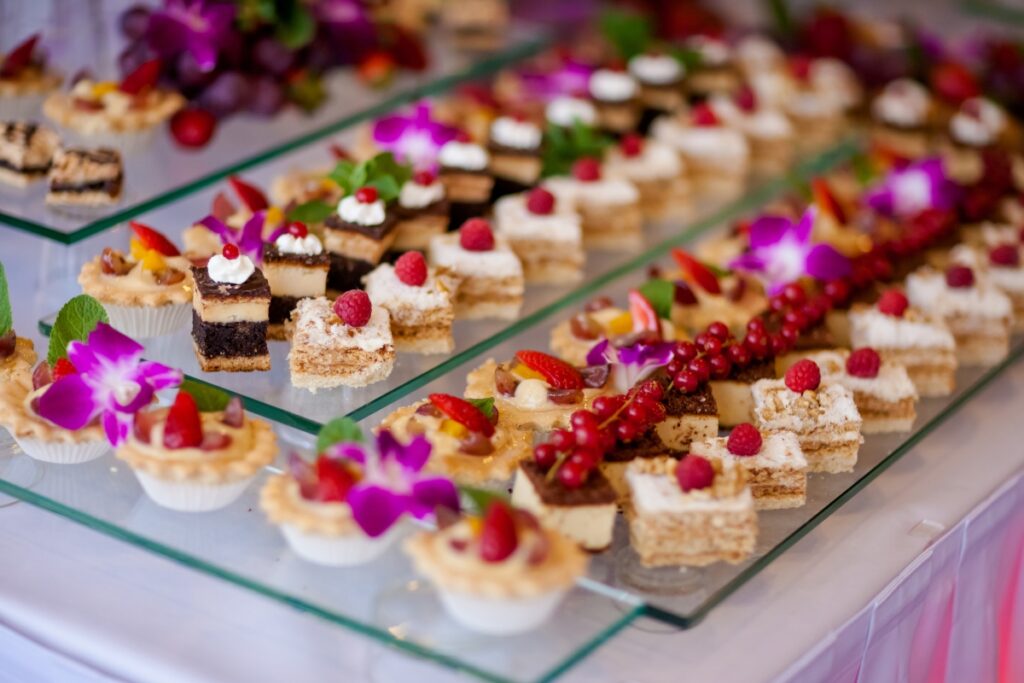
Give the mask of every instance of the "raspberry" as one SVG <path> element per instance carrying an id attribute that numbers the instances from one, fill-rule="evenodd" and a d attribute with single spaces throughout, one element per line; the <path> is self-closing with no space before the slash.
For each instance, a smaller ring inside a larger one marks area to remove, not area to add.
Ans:
<path id="1" fill-rule="evenodd" d="M 489 223 L 484 218 L 471 218 L 464 223 L 460 230 L 460 244 L 463 249 L 470 251 L 491 251 L 494 247 L 494 236 Z"/>
<path id="2" fill-rule="evenodd" d="M 237 246 L 233 244 L 229 243 L 223 246 L 222 251 L 222 256 L 229 260 L 233 260 L 239 258 L 239 250 Z"/>
<path id="3" fill-rule="evenodd" d="M 716 126 L 719 124 L 719 120 L 710 106 L 705 103 L 701 103 L 694 107 L 692 114 L 692 120 L 694 125 L 703 127 Z"/>
<path id="4" fill-rule="evenodd" d="M 375 202 L 378 198 L 378 192 L 376 188 L 371 186 L 365 186 L 356 190 L 355 195 L 356 199 L 361 203 L 368 204 Z"/>
<path id="5" fill-rule="evenodd" d="M 480 556 L 483 561 L 490 563 L 502 562 L 515 552 L 518 544 L 517 531 L 512 512 L 508 505 L 501 501 L 494 501 L 488 507 L 483 521 L 480 539 Z"/>
<path id="6" fill-rule="evenodd" d="M 287 233 L 297 238 L 305 238 L 308 234 L 308 227 L 302 222 L 295 221 L 288 224 L 287 229 Z"/>
<path id="7" fill-rule="evenodd" d="M 422 253 L 415 251 L 410 251 L 399 257 L 395 263 L 395 273 L 398 279 L 403 283 L 410 286 L 421 286 L 425 283 L 428 274 L 427 265 Z"/>
<path id="8" fill-rule="evenodd" d="M 585 157 L 576 161 L 572 167 L 572 173 L 573 177 L 580 181 L 587 182 L 598 181 L 601 177 L 601 170 L 600 163 L 596 158 L 590 157 Z"/>
<path id="9" fill-rule="evenodd" d="M 847 359 L 846 366 L 846 370 L 849 375 L 862 378 L 872 378 L 877 377 L 880 368 L 881 360 L 879 355 L 873 348 L 865 347 L 853 351 Z"/>
<path id="10" fill-rule="evenodd" d="M 752 456 L 760 452 L 762 445 L 762 438 L 760 432 L 751 424 L 747 423 L 743 423 L 736 426 L 730 434 L 727 440 L 727 449 L 731 454 L 741 456 Z"/>
<path id="11" fill-rule="evenodd" d="M 812 60 L 808 56 L 802 55 L 795 55 L 790 58 L 789 62 L 790 70 L 794 77 L 803 82 L 809 79 Z"/>
<path id="12" fill-rule="evenodd" d="M 798 361 L 786 371 L 784 380 L 787 387 L 793 391 L 799 393 L 816 390 L 819 387 L 821 379 L 820 369 L 814 361 L 807 359 L 803 359 Z"/>
<path id="13" fill-rule="evenodd" d="M 742 110 L 746 112 L 753 112 L 757 107 L 757 100 L 754 91 L 748 86 L 744 86 L 734 95 L 734 100 L 737 106 Z"/>
<path id="14" fill-rule="evenodd" d="M 966 288 L 974 285 L 974 275 L 971 268 L 963 265 L 953 265 L 947 269 L 945 276 L 947 286 L 951 288 Z"/>
<path id="15" fill-rule="evenodd" d="M 449 418 L 463 426 L 471 432 L 477 432 L 489 437 L 494 434 L 494 426 L 483 412 L 471 403 L 455 396 L 444 394 L 437 393 L 429 395 L 429 399 L 432 404 Z"/>
<path id="16" fill-rule="evenodd" d="M 415 184 L 423 186 L 430 186 L 435 180 L 435 176 L 433 172 L 427 169 L 418 171 L 413 175 L 412 179 Z"/>
<path id="17" fill-rule="evenodd" d="M 888 290 L 882 294 L 878 302 L 878 307 L 879 311 L 887 315 L 895 317 L 902 317 L 909 304 L 908 300 L 904 293 L 898 290 Z"/>
<path id="18" fill-rule="evenodd" d="M 521 350 L 516 353 L 516 358 L 530 369 L 541 374 L 550 386 L 556 389 L 579 390 L 584 389 L 584 382 L 581 374 L 575 367 L 558 358 L 539 351 L 529 350 Z"/>
<path id="19" fill-rule="evenodd" d="M 714 468 L 708 460 L 698 455 L 688 454 L 681 459 L 677 465 L 675 471 L 676 478 L 681 490 L 685 492 L 698 489 L 703 489 L 712 485 L 715 477 Z"/>
<path id="20" fill-rule="evenodd" d="M 553 194 L 549 191 L 543 188 L 534 188 L 528 195 L 526 203 L 527 210 L 536 215 L 549 215 L 553 213 L 556 200 Z"/>
<path id="21" fill-rule="evenodd" d="M 643 138 L 635 133 L 629 133 L 623 137 L 620 144 L 620 148 L 623 155 L 627 157 L 637 157 L 643 152 Z"/>
<path id="22" fill-rule="evenodd" d="M 335 300 L 333 307 L 334 311 L 344 323 L 353 327 L 363 327 L 370 319 L 372 311 L 372 304 L 367 294 L 361 290 L 351 290 L 344 293 Z"/>
<path id="23" fill-rule="evenodd" d="M 1015 267 L 1020 265 L 1020 254 L 1018 248 L 1011 244 L 1005 244 L 994 247 L 989 253 L 989 260 L 993 265 L 1007 267 Z"/>

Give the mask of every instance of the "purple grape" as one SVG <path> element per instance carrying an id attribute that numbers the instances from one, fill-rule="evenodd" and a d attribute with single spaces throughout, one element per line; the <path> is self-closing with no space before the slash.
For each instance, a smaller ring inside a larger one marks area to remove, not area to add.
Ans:
<path id="1" fill-rule="evenodd" d="M 257 69 L 278 76 L 285 74 L 292 66 L 295 60 L 294 53 L 277 40 L 267 37 L 256 42 L 252 49 L 251 57 L 254 65 Z"/>
<path id="2" fill-rule="evenodd" d="M 232 71 L 220 73 L 211 84 L 203 90 L 198 99 L 199 105 L 212 113 L 216 116 L 221 117 L 234 113 L 244 108 L 247 103 L 248 80 L 242 74 Z"/>
<path id="3" fill-rule="evenodd" d="M 129 39 L 134 40 L 142 37 L 145 33 L 149 23 L 150 13 L 150 9 L 144 5 L 138 4 L 132 6 L 120 14 L 119 22 L 122 33 Z"/>
<path id="4" fill-rule="evenodd" d="M 209 84 L 217 76 L 214 71 L 203 72 L 191 52 L 185 51 L 180 54 L 176 61 L 175 69 L 177 84 L 182 88 L 188 90 L 196 90 L 201 89 Z"/>
<path id="5" fill-rule="evenodd" d="M 155 58 L 158 56 L 149 45 L 140 40 L 136 40 L 128 45 L 118 56 L 118 65 L 122 74 L 127 74 L 134 71 L 145 62 Z"/>
<path id="6" fill-rule="evenodd" d="M 335 52 L 328 38 L 322 33 L 318 33 L 317 37 L 306 47 L 305 67 L 314 72 L 321 73 L 336 65 L 336 57 Z"/>
<path id="7" fill-rule="evenodd" d="M 248 109 L 251 113 L 262 116 L 272 116 L 280 110 L 286 101 L 284 89 L 280 83 L 271 76 L 262 76 L 250 80 Z"/>

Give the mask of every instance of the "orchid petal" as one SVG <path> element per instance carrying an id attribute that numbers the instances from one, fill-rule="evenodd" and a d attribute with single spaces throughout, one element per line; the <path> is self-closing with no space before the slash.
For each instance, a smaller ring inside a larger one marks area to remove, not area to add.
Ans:
<path id="1" fill-rule="evenodd" d="M 766 215 L 758 218 L 751 223 L 749 230 L 749 244 L 752 249 L 757 249 L 773 245 L 780 241 L 792 225 L 792 221 L 784 216 Z"/>
<path id="2" fill-rule="evenodd" d="M 368 536 L 372 538 L 378 537 L 387 531 L 406 512 L 407 504 L 405 497 L 379 486 L 355 486 L 349 492 L 347 501 L 352 511 L 353 519 Z"/>
<path id="3" fill-rule="evenodd" d="M 237 238 L 237 231 L 230 227 L 224 222 L 212 215 L 208 215 L 198 221 L 198 224 L 208 229 L 212 232 L 219 236 L 223 243 L 232 242 Z"/>
<path id="4" fill-rule="evenodd" d="M 374 124 L 372 130 L 372 137 L 374 142 L 386 144 L 397 142 L 412 125 L 408 118 L 398 115 L 391 115 L 377 120 Z"/>
<path id="5" fill-rule="evenodd" d="M 103 414 L 102 421 L 103 427 L 109 443 L 113 446 L 118 446 L 126 440 L 130 431 L 133 418 L 108 412 Z"/>
<path id="6" fill-rule="evenodd" d="M 814 225 L 818 212 L 816 207 L 812 205 L 805 210 L 800 220 L 794 227 L 791 234 L 795 240 L 803 244 L 809 243 Z"/>
<path id="7" fill-rule="evenodd" d="M 80 374 L 65 376 L 52 384 L 38 398 L 38 415 L 65 429 L 76 430 L 83 428 L 96 416 L 97 412 L 94 402 L 94 391 Z"/>
<path id="8" fill-rule="evenodd" d="M 139 358 L 145 349 L 142 345 L 115 329 L 107 323 L 100 322 L 88 337 L 88 346 L 111 362 L 116 363 L 126 360 L 133 360 Z M 82 372 L 83 368 L 78 368 L 77 363 L 75 368 Z"/>
<path id="9" fill-rule="evenodd" d="M 601 365 L 616 361 L 613 355 L 608 354 L 610 343 L 609 339 L 602 339 L 590 349 L 586 357 L 586 363 L 588 366 Z"/>
<path id="10" fill-rule="evenodd" d="M 848 276 L 851 270 L 851 265 L 848 258 L 843 255 L 830 245 L 824 244 L 818 244 L 811 248 L 806 261 L 806 270 L 807 274 L 819 280 L 831 280 Z"/>
<path id="11" fill-rule="evenodd" d="M 103 366 L 103 362 L 87 344 L 76 340 L 69 343 L 66 350 L 68 359 L 79 373 L 86 374 L 90 374 L 102 370 Z"/>
<path id="12" fill-rule="evenodd" d="M 738 270 L 750 272 L 762 272 L 765 268 L 765 262 L 763 258 L 753 252 L 746 252 L 733 259 L 729 264 L 730 270 Z"/>
<path id="13" fill-rule="evenodd" d="M 456 512 L 460 511 L 459 495 L 456 487 L 450 480 L 440 477 L 432 477 L 419 480 L 413 485 L 409 507 L 409 513 L 419 520 L 434 514 L 438 507 L 444 507 Z"/>
<path id="14" fill-rule="evenodd" d="M 421 434 L 413 437 L 408 444 L 401 449 L 398 454 L 398 462 L 407 470 L 411 472 L 420 472 L 424 467 L 429 459 L 432 449 L 431 443 Z"/>
<path id="15" fill-rule="evenodd" d="M 183 373 L 179 370 L 151 361 L 145 361 L 140 363 L 137 372 L 137 378 L 142 380 L 156 391 L 177 386 L 181 384 L 183 380 Z"/>

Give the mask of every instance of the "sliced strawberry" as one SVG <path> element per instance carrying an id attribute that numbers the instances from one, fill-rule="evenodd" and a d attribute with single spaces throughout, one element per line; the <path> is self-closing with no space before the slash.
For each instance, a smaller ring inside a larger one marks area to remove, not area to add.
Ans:
<path id="1" fill-rule="evenodd" d="M 229 183 L 242 202 L 251 212 L 255 212 L 268 209 L 269 207 L 269 201 L 261 190 L 257 187 L 243 180 L 237 176 L 233 175 L 229 177 Z"/>
<path id="2" fill-rule="evenodd" d="M 654 333 L 660 340 L 661 334 L 661 323 L 653 306 L 638 290 L 630 290 L 628 294 L 629 308 L 632 321 L 632 329 L 633 333 L 642 332 Z"/>
<path id="3" fill-rule="evenodd" d="M 480 556 L 483 561 L 491 563 L 501 562 L 513 554 L 518 546 L 517 529 L 511 510 L 506 503 L 499 501 L 494 501 L 489 506 L 483 521 L 480 542 Z"/>
<path id="4" fill-rule="evenodd" d="M 212 201 L 211 210 L 211 214 L 220 221 L 225 221 L 238 210 L 223 192 L 218 192 Z"/>
<path id="5" fill-rule="evenodd" d="M 521 350 L 516 353 L 516 358 L 530 369 L 541 374 L 550 386 L 556 389 L 577 390 L 582 390 L 584 386 L 583 378 L 576 368 L 562 360 L 545 353 L 533 350 Z"/>
<path id="6" fill-rule="evenodd" d="M 481 410 L 469 402 L 455 396 L 437 393 L 429 396 L 430 402 L 449 418 L 460 424 L 471 432 L 477 432 L 489 437 L 493 435 L 495 430 L 493 425 Z"/>
<path id="7" fill-rule="evenodd" d="M 673 248 L 671 253 L 682 271 L 685 279 L 692 284 L 696 284 L 709 293 L 714 294 L 721 294 L 721 288 L 717 277 L 709 268 L 682 249 Z"/>
<path id="8" fill-rule="evenodd" d="M 815 203 L 820 209 L 830 214 L 839 224 L 846 225 L 846 217 L 845 212 L 839 203 L 825 179 L 820 178 L 814 178 L 811 182 L 811 188 Z"/>
<path id="9" fill-rule="evenodd" d="M 138 221 L 130 221 L 129 225 L 137 238 L 147 248 L 155 251 L 163 256 L 180 256 L 180 252 L 176 246 L 166 237 L 158 231 Z"/>
<path id="10" fill-rule="evenodd" d="M 31 64 L 36 46 L 40 38 L 40 34 L 34 34 L 13 49 L 4 57 L 0 66 L 0 76 L 9 77 L 16 75 L 25 68 Z"/>
<path id="11" fill-rule="evenodd" d="M 154 87 L 158 82 L 162 67 L 162 61 L 159 59 L 153 59 L 143 63 L 124 78 L 118 86 L 120 91 L 132 95 L 139 94 Z"/>
<path id="12" fill-rule="evenodd" d="M 316 462 L 316 468 L 318 481 L 316 499 L 322 502 L 344 502 L 349 492 L 356 482 L 355 477 L 345 464 L 339 460 L 321 455 Z"/>
<path id="13" fill-rule="evenodd" d="M 60 358 L 54 365 L 52 371 L 52 381 L 55 382 L 61 378 L 76 374 L 77 370 L 73 364 L 66 358 Z"/>
<path id="14" fill-rule="evenodd" d="M 200 446 L 203 441 L 203 432 L 200 414 L 193 398 L 188 392 L 179 390 L 174 402 L 167 415 L 164 429 L 163 444 L 168 449 L 194 448 Z"/>

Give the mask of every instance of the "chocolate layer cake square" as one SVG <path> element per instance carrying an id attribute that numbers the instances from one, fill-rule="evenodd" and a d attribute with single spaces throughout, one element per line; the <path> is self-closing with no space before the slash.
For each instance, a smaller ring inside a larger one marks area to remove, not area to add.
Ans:
<path id="1" fill-rule="evenodd" d="M 45 178 L 50 169 L 53 156 L 59 144 L 59 140 L 54 132 L 35 123 L 21 122 L 0 122 L 0 182 L 22 188 L 33 182 Z"/>
<path id="2" fill-rule="evenodd" d="M 592 471 L 582 486 L 572 489 L 562 486 L 554 476 L 550 478 L 534 461 L 528 460 L 520 463 L 512 493 L 513 506 L 532 512 L 544 526 L 561 532 L 587 550 L 596 551 L 604 550 L 610 546 L 617 507 L 618 496 L 611 484 L 600 471 Z"/>
<path id="3" fill-rule="evenodd" d="M 330 256 L 325 252 L 311 255 L 282 252 L 276 245 L 265 243 L 263 253 L 263 272 L 270 286 L 271 294 L 269 317 L 268 338 L 280 340 L 285 339 L 284 325 L 289 319 L 292 311 L 300 299 L 323 296 L 326 291 L 328 273 L 330 266 Z"/>
<path id="4" fill-rule="evenodd" d="M 711 438 L 718 435 L 718 410 L 714 395 L 710 387 L 706 383 L 692 393 L 684 394 L 672 388 L 666 373 L 660 373 L 659 380 L 663 387 L 665 397 L 663 401 L 667 416 L 657 427 L 657 433 L 667 447 L 685 452 L 692 441 Z"/>
<path id="5" fill-rule="evenodd" d="M 59 150 L 54 154 L 52 166 L 49 171 L 49 189 L 45 200 L 47 204 L 88 206 L 108 205 L 116 203 L 121 199 L 123 180 L 123 168 L 121 155 L 117 150 L 106 148 L 92 149 L 69 149 Z"/>
<path id="6" fill-rule="evenodd" d="M 712 379 L 709 384 L 717 405 L 719 425 L 723 427 L 732 427 L 745 422 L 753 422 L 753 401 L 750 388 L 753 383 L 760 379 L 775 379 L 775 362 L 771 359 L 752 362 L 743 368 L 734 365 L 727 379 Z"/>
<path id="7" fill-rule="evenodd" d="M 208 372 L 221 371 L 237 372 L 239 371 L 270 370 L 270 358 L 267 343 L 267 333 L 271 295 L 270 285 L 260 270 L 256 269 L 245 282 L 237 285 L 217 282 L 212 279 L 206 267 L 192 267 L 195 286 L 193 293 L 193 325 L 192 334 L 195 350 L 201 369 Z"/>
<path id="8" fill-rule="evenodd" d="M 328 253 L 330 264 L 327 280 L 327 288 L 337 293 L 360 287 L 361 280 L 381 262 L 384 254 L 393 246 L 398 218 L 391 209 L 386 209 L 383 222 L 375 225 L 363 225 L 345 220 L 336 214 L 329 217 L 325 222 L 324 243 Z"/>

